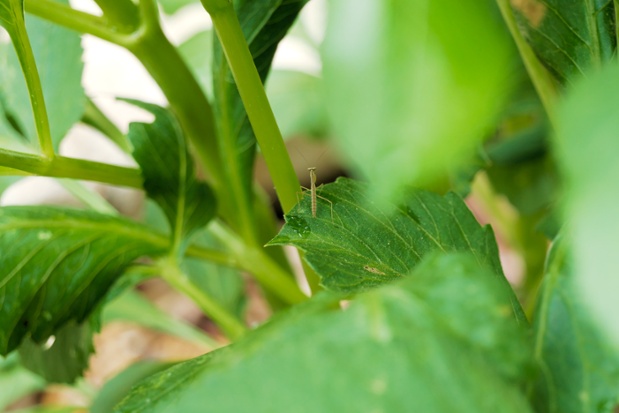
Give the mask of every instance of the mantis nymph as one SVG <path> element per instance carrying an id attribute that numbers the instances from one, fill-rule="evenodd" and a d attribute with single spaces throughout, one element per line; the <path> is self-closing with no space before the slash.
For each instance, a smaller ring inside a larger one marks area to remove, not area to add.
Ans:
<path id="1" fill-rule="evenodd" d="M 312 217 L 316 219 L 317 213 L 317 198 L 320 198 L 328 202 L 331 206 L 331 218 L 333 221 L 333 206 L 331 201 L 317 194 L 316 179 L 317 181 L 316 171 L 316 167 L 309 167 L 308 170 L 310 174 L 310 187 L 311 205 L 311 209 Z"/>

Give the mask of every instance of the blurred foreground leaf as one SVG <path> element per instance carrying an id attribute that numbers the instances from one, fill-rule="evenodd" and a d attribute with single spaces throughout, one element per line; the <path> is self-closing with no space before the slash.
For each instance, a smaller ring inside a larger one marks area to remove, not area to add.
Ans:
<path id="1" fill-rule="evenodd" d="M 208 410 L 220 413 L 254 412 L 259 413 L 398 411 L 496 413 L 526 413 L 531 411 L 518 386 L 530 355 L 524 332 L 512 315 L 510 302 L 499 280 L 481 268 L 474 258 L 460 254 L 433 257 L 418 267 L 412 275 L 401 283 L 360 295 L 346 311 L 333 311 L 333 298 L 318 296 L 305 305 L 253 332 L 237 345 L 182 363 L 149 378 L 133 389 L 131 393 L 116 409 L 117 413 L 140 413 L 202 412 L 208 402 Z"/>
<path id="2" fill-rule="evenodd" d="M 466 0 L 429 1 L 337 0 L 330 3 L 328 30 L 323 55 L 327 100 L 335 135 L 354 169 L 371 182 L 374 191 L 380 199 L 397 198 L 400 189 L 407 184 L 419 186 L 435 183 L 468 159 L 485 135 L 510 88 L 510 44 L 490 1 Z"/>
<path id="3" fill-rule="evenodd" d="M 559 110 L 556 137 L 556 156 L 566 181 L 564 214 L 568 225 L 566 236 L 574 260 L 575 292 L 580 294 L 603 327 L 603 334 L 611 335 L 619 352 L 619 301 L 616 296 L 619 289 L 619 277 L 616 272 L 619 267 L 619 255 L 616 250 L 619 245 L 619 221 L 617 217 L 619 170 L 619 141 L 616 136 L 619 129 L 619 66 L 612 64 L 603 70 L 592 74 L 572 88 Z"/>
<path id="4" fill-rule="evenodd" d="M 588 310 L 575 290 L 573 269 L 569 263 L 570 259 L 564 244 L 559 243 L 554 245 L 549 258 L 547 271 L 533 324 L 536 337 L 535 356 L 541 366 L 541 374 L 536 385 L 533 399 L 540 412 L 555 413 L 573 413 L 611 411 L 613 407 L 619 407 L 619 354 L 615 351 L 605 335 L 600 333 Z"/>

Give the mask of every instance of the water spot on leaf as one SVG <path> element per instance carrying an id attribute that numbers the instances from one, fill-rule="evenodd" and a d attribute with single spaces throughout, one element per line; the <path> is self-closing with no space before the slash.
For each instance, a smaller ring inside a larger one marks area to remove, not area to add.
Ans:
<path id="1" fill-rule="evenodd" d="M 56 340 L 56 337 L 53 335 L 48 338 L 43 347 L 46 350 L 50 349 L 54 344 Z"/>
<path id="2" fill-rule="evenodd" d="M 308 236 L 312 232 L 308 223 L 305 219 L 295 215 L 291 215 L 287 217 L 287 224 L 293 231 L 298 236 L 303 238 Z"/>
<path id="3" fill-rule="evenodd" d="M 547 8 L 544 4 L 536 0 L 511 0 L 511 3 L 514 9 L 518 10 L 528 21 L 532 28 L 536 28 L 540 26 L 546 14 Z"/>
<path id="4" fill-rule="evenodd" d="M 37 234 L 37 238 L 40 240 L 47 240 L 51 239 L 52 235 L 52 232 L 50 231 L 41 231 Z"/>

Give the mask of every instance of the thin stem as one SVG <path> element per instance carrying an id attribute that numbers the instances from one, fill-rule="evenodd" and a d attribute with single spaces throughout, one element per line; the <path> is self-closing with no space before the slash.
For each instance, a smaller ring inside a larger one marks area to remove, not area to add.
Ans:
<path id="1" fill-rule="evenodd" d="M 23 74 L 26 82 L 35 123 L 39 144 L 42 152 L 45 157 L 50 158 L 54 158 L 54 149 L 50 130 L 49 121 L 44 99 L 42 86 L 33 52 L 25 26 L 23 12 L 15 13 L 15 19 L 18 19 L 9 31 L 10 36 L 18 57 Z"/>
<path id="2" fill-rule="evenodd" d="M 45 158 L 39 155 L 23 153 L 0 148 L 0 165 L 28 173 L 43 176 L 79 179 L 95 181 L 114 185 L 131 187 L 136 188 L 142 188 L 142 178 L 138 169 L 123 167 L 84 160 L 59 156 L 55 156 L 53 159 Z"/>
<path id="3" fill-rule="evenodd" d="M 221 172 L 222 168 L 216 136 L 212 109 L 195 78 L 175 48 L 164 35 L 159 26 L 152 24 L 152 19 L 132 33 L 119 32 L 107 23 L 106 19 L 76 10 L 51 0 L 28 0 L 26 10 L 35 15 L 76 31 L 93 35 L 126 48 L 138 58 L 161 88 L 191 142 L 201 163 L 205 168 L 213 185 L 219 194 L 222 185 Z M 147 9 L 152 6 L 145 2 L 141 6 Z"/>
<path id="4" fill-rule="evenodd" d="M 216 301 L 205 292 L 192 283 L 190 279 L 179 269 L 175 262 L 165 259 L 159 262 L 162 270 L 162 277 L 175 289 L 192 299 L 214 322 L 218 324 L 231 340 L 236 340 L 246 332 L 246 328 L 241 321 L 231 314 Z"/>
<path id="5" fill-rule="evenodd" d="M 96 212 L 108 215 L 117 216 L 118 212 L 109 202 L 99 194 L 85 187 L 84 184 L 77 180 L 61 178 L 57 181 L 74 196 Z"/>
<path id="6" fill-rule="evenodd" d="M 205 1 L 204 4 L 211 3 L 220 8 L 211 9 L 207 8 L 212 20 L 240 94 L 257 140 L 259 144 L 274 183 L 277 194 L 284 211 L 288 213 L 297 202 L 296 194 L 299 190 L 300 185 L 285 147 L 283 139 L 264 89 L 233 7 L 232 3 L 216 1 L 210 2 Z"/>
<path id="7" fill-rule="evenodd" d="M 121 44 L 126 37 L 126 34 L 117 32 L 109 26 L 105 18 L 97 16 L 71 8 L 70 6 L 51 0 L 29 0 L 25 2 L 25 8 L 27 12 L 55 23 L 61 26 L 83 33 L 87 33 L 116 44 Z"/>
<path id="8" fill-rule="evenodd" d="M 307 296 L 303 294 L 294 280 L 265 253 L 262 247 L 247 245 L 223 225 L 217 222 L 213 222 L 209 228 L 210 232 L 227 248 L 230 253 L 238 257 L 239 263 L 242 268 L 250 273 L 266 288 L 285 302 L 289 304 L 295 304 L 307 300 Z"/>
<path id="9" fill-rule="evenodd" d="M 131 143 L 115 124 L 102 112 L 92 100 L 88 99 L 87 100 L 84 114 L 82 118 L 82 122 L 96 129 L 106 136 L 120 148 L 125 153 L 130 154 L 133 150 Z"/>
<path id="10" fill-rule="evenodd" d="M 556 83 L 549 72 L 543 65 L 535 54 L 533 50 L 523 37 L 517 26 L 514 14 L 508 0 L 496 0 L 504 20 L 515 42 L 528 73 L 544 107 L 551 124 L 556 125 L 555 116 L 555 109 L 558 93 Z"/>

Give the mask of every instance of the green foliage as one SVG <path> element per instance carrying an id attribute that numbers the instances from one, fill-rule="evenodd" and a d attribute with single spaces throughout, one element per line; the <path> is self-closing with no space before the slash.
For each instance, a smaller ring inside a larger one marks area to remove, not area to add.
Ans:
<path id="1" fill-rule="evenodd" d="M 542 374 L 539 378 L 533 399 L 540 411 L 551 413 L 575 413 L 593 411 L 605 411 L 599 409 L 612 407 L 617 400 L 617 390 L 619 386 L 619 356 L 612 345 L 592 320 L 589 310 L 576 290 L 573 268 L 564 243 L 559 242 L 554 245 L 549 257 L 547 273 L 534 320 L 535 342 L 535 356 L 540 365 Z"/>
<path id="2" fill-rule="evenodd" d="M 161 253 L 166 246 L 166 242 L 139 225 L 125 219 L 115 218 L 91 212 L 47 207 L 5 207 L 0 210 L 0 248 L 3 252 L 0 280 L 0 317 L 3 327 L 0 331 L 0 354 L 4 355 L 18 347 L 25 336 L 30 335 L 37 342 L 43 341 L 72 319 L 80 322 L 85 320 L 126 267 L 135 259 L 144 255 Z"/>
<path id="3" fill-rule="evenodd" d="M 587 70 L 611 59 L 615 52 L 616 43 L 613 1 L 601 0 L 515 0 L 511 2 L 525 36 L 543 63 L 549 68 L 559 81 L 566 82 L 577 76 L 586 74 Z"/>
<path id="4" fill-rule="evenodd" d="M 52 342 L 49 346 L 48 343 L 37 344 L 28 339 L 23 342 L 19 349 L 20 357 L 24 366 L 52 383 L 72 383 L 83 375 L 88 366 L 91 354 L 94 350 L 91 336 L 99 330 L 98 314 L 96 312 L 90 319 L 78 324 L 72 320 L 59 329 L 51 338 Z"/>
<path id="5" fill-rule="evenodd" d="M 171 114 L 159 106 L 133 101 L 128 101 L 156 115 L 153 124 L 131 123 L 128 136 L 134 148 L 133 155 L 141 168 L 144 179 L 144 188 L 149 196 L 160 206 L 167 218 L 173 233 L 174 246 L 184 243 L 193 233 L 206 225 L 215 216 L 216 206 L 214 194 L 209 186 L 196 180 L 193 162 L 179 124 Z"/>
<path id="6" fill-rule="evenodd" d="M 335 183 L 323 186 L 319 192 L 320 197 L 316 217 L 312 217 L 310 196 L 306 193 L 302 201 L 286 218 L 286 223 L 279 235 L 271 241 L 270 245 L 287 244 L 295 246 L 306 252 L 306 260 L 321 277 L 323 285 L 329 289 L 349 293 L 362 291 L 408 275 L 417 264 L 427 255 L 437 251 L 447 252 L 460 251 L 472 253 L 480 264 L 492 269 L 497 276 L 502 276 L 494 235 L 489 227 L 481 227 L 458 196 L 450 193 L 444 197 L 425 191 L 412 191 L 400 197 L 402 201 L 396 205 L 386 206 L 369 198 L 366 186 L 352 180 L 341 178 Z M 513 307 L 517 314 L 523 315 L 514 297 Z"/>
<path id="7" fill-rule="evenodd" d="M 133 390 L 132 394 L 119 405 L 115 412 L 196 412 L 204 410 L 204 399 L 208 400 L 209 410 L 218 412 L 387 411 L 398 411 L 405 405 L 407 410 L 433 412 L 457 411 L 462 412 L 530 412 L 526 399 L 515 384 L 523 377 L 523 365 L 528 353 L 524 332 L 511 313 L 511 304 L 500 281 L 468 255 L 447 255 L 430 257 L 402 283 L 360 295 L 345 312 L 333 311 L 332 298 L 314 303 L 309 309 L 294 312 L 255 332 L 229 350 L 212 353 L 179 365 L 152 377 Z M 237 397 L 238 385 L 243 382 L 243 397 Z M 459 397 L 444 397 L 446 388 Z M 454 291 L 467 291 L 454 300 Z"/>
<path id="8" fill-rule="evenodd" d="M 29 39 L 38 68 L 27 67 L 29 71 L 36 70 L 40 76 L 43 92 L 50 121 L 50 133 L 56 148 L 68 131 L 80 118 L 84 112 L 86 102 L 84 92 L 81 85 L 81 78 L 83 69 L 82 52 L 79 34 L 49 22 L 31 16 L 25 21 Z M 37 132 L 29 95 L 20 64 L 25 52 L 19 49 L 15 52 L 11 44 L 1 44 L 0 49 L 0 99 L 5 114 L 10 115 L 13 125 L 25 141 L 34 144 L 37 140 Z M 0 119 L 0 123 L 7 123 L 6 116 Z"/>
<path id="9" fill-rule="evenodd" d="M 96 0 L 101 16 L 78 11 L 63 0 L 0 0 L 0 41 L 0 192 L 27 174 L 57 177 L 86 205 L 84 210 L 45 206 L 0 207 L 0 355 L 0 410 L 53 382 L 76 383 L 92 412 L 418 412 L 611 413 L 619 410 L 619 326 L 617 316 L 619 221 L 616 217 L 619 143 L 619 66 L 616 61 L 618 0 L 379 1 L 330 0 L 322 59 L 325 74 L 271 70 L 276 49 L 309 0 L 201 0 L 214 23 L 176 48 L 161 28 L 159 10 L 172 14 L 196 0 Z M 168 100 L 168 108 L 133 100 L 125 100 L 153 115 L 153 122 L 131 122 L 127 137 L 83 91 L 80 33 L 91 34 L 129 50 L 144 66 Z M 100 322 L 126 321 L 183 339 L 208 351 L 202 357 L 173 363 L 152 361 L 134 363 L 98 389 L 77 380 L 84 374 Z M 302 192 L 282 138 L 297 135 L 335 139 L 350 173 L 366 180 L 339 178 L 336 182 Z M 80 118 L 135 158 L 138 166 L 125 168 L 58 155 L 58 143 Z M 145 279 L 159 277 L 198 306 L 208 331 L 175 319 L 134 290 Z M 145 190 L 143 223 L 121 217 L 106 197 L 87 188 L 82 179 Z M 286 220 L 278 235 L 270 201 L 255 184 L 253 165 L 258 153 L 264 158 Z M 312 297 L 306 296 L 284 253 L 283 244 L 299 250 Z M 41 405 L 23 412 L 74 412 L 75 407 Z M 257 328 L 255 309 L 273 315 Z M 522 276 L 513 289 L 504 274 Z"/>
<path id="10" fill-rule="evenodd" d="M 615 316 L 619 311 L 619 304 L 614 294 L 619 288 L 619 278 L 614 275 L 619 263 L 619 257 L 615 248 L 619 243 L 619 221 L 616 217 L 616 206 L 619 199 L 615 188 L 619 178 L 619 165 L 617 161 L 619 146 L 616 136 L 619 125 L 619 67 L 614 63 L 602 71 L 594 74 L 575 85 L 560 108 L 555 143 L 557 157 L 567 185 L 564 215 L 569 219 L 567 234 L 573 253 L 576 290 L 583 295 L 584 299 L 604 326 L 603 330 L 614 338 L 615 348 L 619 350 L 619 320 Z"/>

